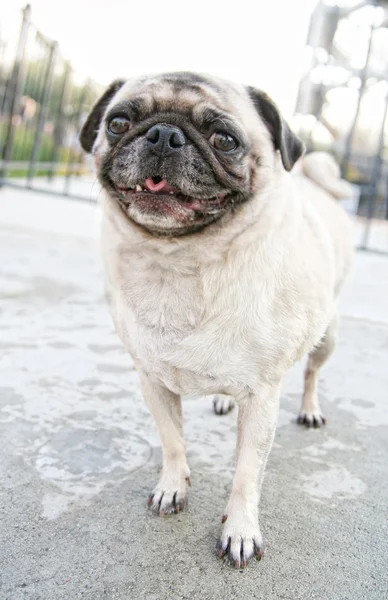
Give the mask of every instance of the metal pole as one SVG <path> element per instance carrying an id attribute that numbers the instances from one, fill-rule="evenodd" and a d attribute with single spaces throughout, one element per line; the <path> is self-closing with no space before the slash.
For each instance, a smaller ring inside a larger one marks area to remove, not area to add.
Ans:
<path id="1" fill-rule="evenodd" d="M 59 151 L 62 141 L 65 126 L 66 116 L 64 113 L 68 96 L 71 68 L 71 64 L 67 61 L 64 67 L 64 71 L 56 115 L 55 116 L 55 128 L 53 134 L 53 148 L 51 154 L 51 158 L 52 166 L 49 171 L 48 178 L 51 181 L 54 175 L 55 164 L 58 159 Z"/>
<path id="2" fill-rule="evenodd" d="M 23 81 L 23 67 L 26 45 L 30 23 L 31 15 L 31 8 L 28 4 L 23 11 L 23 17 L 15 59 L 11 77 L 6 86 L 4 97 L 4 114 L 8 113 L 8 122 L 3 146 L 1 152 L 1 158 L 4 161 L 0 170 L 0 183 L 7 171 L 7 167 L 6 163 L 11 159 L 12 153 L 13 141 L 15 130 L 13 117 L 18 108 Z M 9 107 L 7 111 L 7 102 L 9 98 Z"/>
<path id="3" fill-rule="evenodd" d="M 333 48 L 335 34 L 338 27 L 339 18 L 340 14 L 340 10 L 338 6 L 331 7 L 326 7 L 326 11 L 324 14 L 328 28 L 330 24 L 330 38 L 326 49 L 327 53 L 327 58 L 322 64 L 326 66 L 330 64 L 331 55 Z M 319 107 L 315 113 L 316 121 L 314 125 L 311 129 L 306 140 L 306 144 L 307 148 L 311 149 L 313 144 L 312 145 L 313 136 L 316 124 L 321 121 L 324 102 L 327 89 L 326 90 L 326 85 L 320 82 L 317 90 L 319 101 Z M 312 86 L 310 80 L 310 95 L 311 93 Z M 314 92 L 315 94 L 315 87 Z"/>
<path id="4" fill-rule="evenodd" d="M 362 251 L 367 249 L 370 235 L 371 222 L 374 215 L 377 191 L 378 185 L 380 181 L 383 159 L 382 157 L 384 148 L 385 128 L 385 124 L 388 112 L 388 92 L 386 92 L 386 98 L 381 128 L 380 132 L 377 152 L 374 158 L 368 196 L 369 196 L 367 218 L 361 247 Z"/>
<path id="5" fill-rule="evenodd" d="M 44 124 L 46 117 L 51 86 L 52 77 L 57 47 L 57 42 L 52 42 L 51 44 L 48 61 L 44 77 L 44 87 L 41 101 L 39 109 L 35 132 L 35 136 L 30 161 L 27 182 L 27 187 L 31 187 L 32 180 L 35 170 L 35 164 L 37 161 L 42 138 Z"/>
<path id="6" fill-rule="evenodd" d="M 6 48 L 6 43 L 2 41 L 2 33 L 0 29 L 0 64 L 2 68 L 0 83 L 1 88 L 0 91 L 1 99 L 2 97 L 1 104 L 0 113 L 3 114 L 5 109 L 7 94 L 7 89 L 9 82 L 10 78 L 10 74 L 6 70 L 5 52 Z"/>
<path id="7" fill-rule="evenodd" d="M 385 196 L 384 200 L 386 204 L 385 220 L 388 220 L 388 195 L 387 193 L 388 183 L 386 180 L 385 187 Z"/>
<path id="8" fill-rule="evenodd" d="M 358 99 L 357 107 L 352 126 L 348 135 L 345 148 L 344 156 L 342 162 L 341 168 L 342 176 L 346 178 L 346 173 L 348 166 L 349 161 L 351 154 L 351 148 L 355 130 L 356 129 L 357 121 L 359 116 L 362 98 L 365 90 L 369 64 L 369 60 L 370 58 L 374 31 L 376 26 L 372 25 L 370 31 L 367 54 L 365 64 L 361 74 L 361 82 Z"/>
<path id="9" fill-rule="evenodd" d="M 89 87 L 90 87 L 90 82 L 91 81 L 87 80 L 80 96 L 77 108 L 75 115 L 72 120 L 76 125 L 77 132 L 80 130 L 81 126 L 83 108 Z M 66 177 L 65 175 L 64 194 L 69 195 L 70 184 L 70 180 L 72 175 L 72 163 L 74 155 L 74 145 L 72 141 L 68 159 Z"/>

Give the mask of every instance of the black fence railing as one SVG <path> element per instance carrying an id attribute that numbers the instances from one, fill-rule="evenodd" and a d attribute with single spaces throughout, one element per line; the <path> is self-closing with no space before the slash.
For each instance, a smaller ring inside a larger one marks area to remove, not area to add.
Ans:
<path id="1" fill-rule="evenodd" d="M 91 200 L 91 189 L 92 171 L 81 150 L 78 140 L 78 133 L 90 108 L 103 89 L 90 80 L 80 79 L 66 60 L 61 56 L 57 43 L 42 35 L 31 21 L 31 9 L 28 5 L 24 10 L 18 43 L 13 61 L 7 61 L 5 52 L 0 53 L 0 127 L 0 186 L 5 184 Z"/>

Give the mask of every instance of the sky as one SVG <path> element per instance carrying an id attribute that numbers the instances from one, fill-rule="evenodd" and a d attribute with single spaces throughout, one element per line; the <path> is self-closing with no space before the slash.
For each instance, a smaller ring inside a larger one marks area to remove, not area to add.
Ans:
<path id="1" fill-rule="evenodd" d="M 58 41 L 61 52 L 81 75 L 87 76 L 104 85 L 118 77 L 128 77 L 149 73 L 173 70 L 193 70 L 210 73 L 261 88 L 271 95 L 287 116 L 292 114 L 303 64 L 303 50 L 305 45 L 310 17 L 317 0 L 212 0 L 138 0 L 134 2 L 127 0 L 32 0 L 32 19 L 43 34 Z M 13 0 L 0 8 L 0 34 L 14 44 L 19 26 L 21 10 L 25 3 Z"/>

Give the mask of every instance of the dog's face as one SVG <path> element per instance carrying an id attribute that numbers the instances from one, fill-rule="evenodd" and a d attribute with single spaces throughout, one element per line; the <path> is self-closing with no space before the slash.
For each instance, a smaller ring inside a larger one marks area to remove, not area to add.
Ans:
<path id="1" fill-rule="evenodd" d="M 189 73 L 172 73 L 133 80 L 114 82 L 94 107 L 83 128 L 80 138 L 83 149 L 93 153 L 100 182 L 129 218 L 155 235 L 183 235 L 197 231 L 221 218 L 225 214 L 248 200 L 270 180 L 270 173 L 274 165 L 274 154 L 279 150 L 285 169 L 290 170 L 303 151 L 303 144 L 289 129 L 271 100 L 262 92 L 206 76 Z"/>

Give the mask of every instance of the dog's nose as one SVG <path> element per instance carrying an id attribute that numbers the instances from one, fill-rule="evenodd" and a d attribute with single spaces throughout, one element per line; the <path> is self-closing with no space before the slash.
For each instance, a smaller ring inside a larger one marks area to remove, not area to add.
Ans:
<path id="1" fill-rule="evenodd" d="M 159 123 L 150 128 L 146 134 L 146 138 L 150 147 L 152 147 L 152 151 L 162 154 L 168 154 L 180 150 L 185 145 L 186 141 L 185 135 L 181 129 L 175 126 L 163 123 Z"/>

